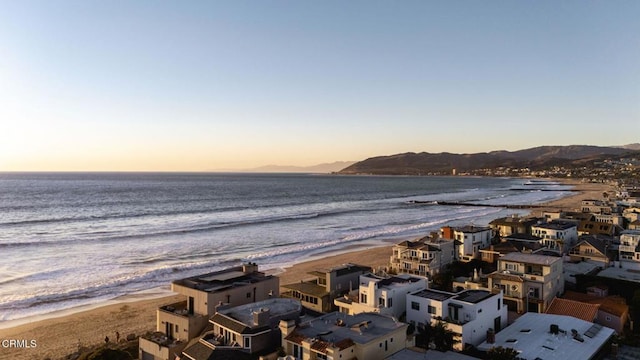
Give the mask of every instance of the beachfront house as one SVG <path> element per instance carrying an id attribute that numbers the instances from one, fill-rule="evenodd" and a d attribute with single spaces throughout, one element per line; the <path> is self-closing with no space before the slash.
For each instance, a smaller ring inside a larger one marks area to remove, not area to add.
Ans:
<path id="1" fill-rule="evenodd" d="M 510 310 L 520 312 L 544 312 L 554 297 L 561 295 L 564 291 L 563 264 L 561 257 L 549 256 L 536 254 L 514 253 L 505 254 L 504 256 L 498 259 L 498 270 L 488 275 L 488 286 L 491 291 L 497 293 L 501 291 L 504 295 L 504 301 Z"/>
<path id="2" fill-rule="evenodd" d="M 299 300 L 291 299 L 276 298 L 234 307 L 226 307 L 219 308 L 215 315 L 209 321 L 211 330 L 202 334 L 197 342 L 192 342 L 183 351 L 183 359 L 200 360 L 216 359 L 223 351 L 232 355 L 230 358 L 236 359 L 249 354 L 256 356 L 275 352 L 281 341 L 281 334 L 279 328 L 279 320 L 286 320 L 299 321 L 302 308 Z"/>
<path id="3" fill-rule="evenodd" d="M 408 324 L 401 322 L 394 318 L 374 313 L 361 313 L 353 316 L 337 312 L 333 312 L 296 325 L 295 321 L 280 321 L 280 328 L 282 336 L 282 346 L 287 354 L 298 360 L 333 359 L 333 360 L 350 359 L 382 360 L 407 347 L 407 333 Z"/>
<path id="4" fill-rule="evenodd" d="M 139 341 L 139 359 L 149 360 L 172 359 L 183 350 L 187 342 L 200 334 L 208 323 L 210 317 L 214 315 L 217 307 L 223 305 L 236 306 L 278 297 L 279 293 L 279 280 L 276 276 L 266 275 L 258 270 L 258 266 L 254 263 L 248 263 L 241 266 L 179 280 L 172 282 L 171 287 L 173 291 L 185 296 L 186 300 L 163 306 L 157 309 L 157 317 L 156 332 L 141 337 Z"/>
<path id="5" fill-rule="evenodd" d="M 335 299 L 334 304 L 338 307 L 340 312 L 346 314 L 353 315 L 364 312 L 372 312 L 384 315 L 394 316 L 398 319 L 406 310 L 406 299 L 407 293 L 413 292 L 428 288 L 427 279 L 423 277 L 419 277 L 403 274 L 387 277 L 383 277 L 372 274 L 366 274 L 360 276 L 358 289 Z"/>
<path id="6" fill-rule="evenodd" d="M 390 269 L 396 273 L 403 273 L 421 276 L 432 276 L 438 273 L 444 269 L 446 265 L 451 264 L 455 259 L 455 255 L 454 240 L 441 237 L 436 232 L 428 236 L 422 237 L 415 240 L 401 242 L 393 246 L 390 261 Z"/>
<path id="7" fill-rule="evenodd" d="M 370 267 L 353 264 L 346 264 L 341 266 L 325 270 L 312 271 L 308 274 L 313 275 L 313 279 L 285 285 L 282 286 L 284 290 L 281 295 L 283 297 L 294 298 L 299 300 L 305 308 L 321 313 L 326 313 L 334 310 L 333 300 L 350 292 L 359 286 L 359 276 L 368 273 L 372 270 Z"/>
<path id="8" fill-rule="evenodd" d="M 432 325 L 441 320 L 454 334 L 454 349 L 463 350 L 467 344 L 476 345 L 485 340 L 487 331 L 499 332 L 507 323 L 508 309 L 503 303 L 503 296 L 501 292 L 494 293 L 484 290 L 465 290 L 458 293 L 453 293 L 430 289 L 426 289 L 407 295 L 407 309 L 406 320 L 421 329 L 428 325 Z"/>
<path id="9" fill-rule="evenodd" d="M 536 236 L 541 238 L 542 245 L 550 250 L 555 251 L 561 254 L 566 254 L 569 250 L 577 241 L 578 237 L 577 228 L 577 224 L 572 222 L 556 220 L 548 223 L 539 224 L 532 226 L 532 235 Z"/>
<path id="10" fill-rule="evenodd" d="M 537 224 L 540 219 L 531 217 L 521 217 L 514 213 L 513 215 L 506 217 L 495 219 L 490 222 L 489 226 L 492 230 L 493 234 L 502 237 L 508 236 L 514 234 L 531 234 L 531 227 L 536 224 Z"/>
<path id="11" fill-rule="evenodd" d="M 458 260 L 466 262 L 476 259 L 480 259 L 480 250 L 489 247 L 491 243 L 492 231 L 490 227 L 480 227 L 472 225 L 452 229 L 453 230 L 453 237 L 456 242 Z"/>

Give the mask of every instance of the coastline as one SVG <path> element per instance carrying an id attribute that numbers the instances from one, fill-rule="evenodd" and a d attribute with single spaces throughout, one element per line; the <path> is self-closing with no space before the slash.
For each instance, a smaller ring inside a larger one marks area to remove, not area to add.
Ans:
<path id="1" fill-rule="evenodd" d="M 49 314 L 33 318 L 25 319 L 26 323 L 6 328 L 0 328 L 0 341 L 14 339 L 19 340 L 36 341 L 37 347 L 19 349 L 15 348 L 0 348 L 0 360 L 5 359 L 60 359 L 75 351 L 81 346 L 102 344 L 106 335 L 113 339 L 117 330 L 123 338 L 130 334 L 139 335 L 156 328 L 156 307 L 169 303 L 184 300 L 181 295 L 172 295 L 153 298 L 136 299 L 136 294 L 83 309 L 72 309 L 59 314 Z M 320 268 L 328 268 L 349 262 L 376 267 L 387 265 L 391 254 L 391 245 L 403 239 L 389 239 L 376 245 L 354 245 L 338 250 L 320 253 L 307 260 L 288 267 L 270 269 L 265 272 L 278 276 L 281 285 L 296 282 L 310 278 L 307 272 Z M 570 179 L 549 179 L 573 187 L 577 191 L 563 198 L 544 203 L 551 210 L 578 208 L 582 199 L 594 198 L 601 199 L 603 191 L 612 191 L 611 184 L 585 183 Z M 535 209 L 533 214 L 544 209 Z"/>

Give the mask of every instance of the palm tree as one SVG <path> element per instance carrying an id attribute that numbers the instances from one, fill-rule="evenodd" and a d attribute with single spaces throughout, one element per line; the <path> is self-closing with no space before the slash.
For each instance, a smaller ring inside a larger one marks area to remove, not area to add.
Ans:
<path id="1" fill-rule="evenodd" d="M 441 351 L 445 351 L 452 350 L 454 344 L 458 342 L 458 341 L 454 339 L 455 333 L 448 328 L 445 322 L 437 320 L 435 324 L 429 326 L 430 339 L 435 344 L 435 349 Z"/>

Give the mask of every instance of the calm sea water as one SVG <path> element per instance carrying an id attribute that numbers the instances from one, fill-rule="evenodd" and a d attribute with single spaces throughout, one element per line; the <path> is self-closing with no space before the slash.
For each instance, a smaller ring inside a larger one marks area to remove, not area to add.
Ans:
<path id="1" fill-rule="evenodd" d="M 0 322 L 100 302 L 122 295 L 170 284 L 171 280 L 234 265 L 247 260 L 258 262 L 263 269 L 282 267 L 330 251 L 353 245 L 376 245 L 385 240 L 423 235 L 444 225 L 485 224 L 494 218 L 516 212 L 499 208 L 410 204 L 410 200 L 470 201 L 499 204 L 530 204 L 567 196 L 566 187 L 545 184 L 559 191 L 513 191 L 527 181 L 516 179 L 453 177 L 380 177 L 295 174 L 125 173 L 0 173 Z"/>

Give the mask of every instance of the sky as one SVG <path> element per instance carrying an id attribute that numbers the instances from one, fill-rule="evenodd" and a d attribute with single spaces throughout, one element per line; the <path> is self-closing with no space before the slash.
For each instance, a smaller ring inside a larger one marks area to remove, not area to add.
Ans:
<path id="1" fill-rule="evenodd" d="M 621 145 L 640 142 L 640 1 L 250 1 L 132 1 L 62 0 L 58 1 L 0 0 L 0 171 L 197 171 L 242 169 L 271 164 L 301 166 L 409 152 L 443 152 L 470 153 L 497 150 L 516 150 L 545 145 Z"/>

